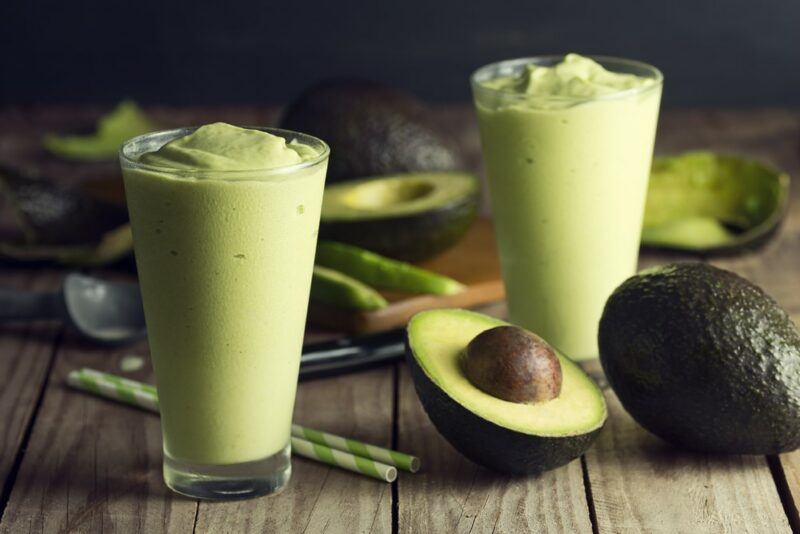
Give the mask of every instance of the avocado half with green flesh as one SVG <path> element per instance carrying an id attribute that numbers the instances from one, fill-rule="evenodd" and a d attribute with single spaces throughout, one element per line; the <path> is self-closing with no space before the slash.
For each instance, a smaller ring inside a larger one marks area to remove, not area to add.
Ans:
<path id="1" fill-rule="evenodd" d="M 327 173 L 327 182 L 332 183 L 370 176 L 410 172 L 455 170 L 464 168 L 463 159 L 453 144 L 431 120 L 432 114 L 426 106 L 411 95 L 381 83 L 359 79 L 335 79 L 322 82 L 306 90 L 287 107 L 281 120 L 281 127 L 314 135 L 326 141 L 332 150 Z"/>
<path id="2" fill-rule="evenodd" d="M 789 177 L 754 160 L 702 151 L 698 151 L 654 160 L 649 185 L 642 235 L 642 246 L 700 253 L 721 253 L 756 247 L 766 241 L 784 217 L 788 206 Z"/>
<path id="3" fill-rule="evenodd" d="M 607 417 L 607 410 L 603 394 L 597 385 L 571 360 L 557 354 L 561 367 L 561 388 L 557 397 L 548 401 L 532 403 L 509 402 L 488 394 L 471 383 L 464 373 L 462 359 L 465 349 L 477 335 L 490 329 L 508 324 L 498 319 L 465 310 L 441 309 L 422 312 L 414 316 L 408 324 L 407 359 L 417 393 L 426 412 L 437 429 L 456 449 L 475 462 L 504 473 L 527 474 L 537 473 L 563 465 L 584 453 L 598 435 Z"/>
<path id="4" fill-rule="evenodd" d="M 800 334 L 788 315 L 758 287 L 733 273 L 702 263 L 685 263 L 648 269 L 629 279 L 613 292 L 606 304 L 599 327 L 599 345 L 601 362 L 609 383 L 625 408 L 639 424 L 653 433 L 681 447 L 707 452 L 737 454 L 776 454 L 800 447 Z"/>
<path id="5" fill-rule="evenodd" d="M 352 244 L 389 257 L 405 261 L 419 261 L 433 256 L 452 246 L 462 237 L 476 217 L 478 211 L 480 188 L 475 176 L 464 173 L 442 172 L 392 175 L 336 184 L 326 188 L 323 200 L 320 231 L 320 238 Z"/>

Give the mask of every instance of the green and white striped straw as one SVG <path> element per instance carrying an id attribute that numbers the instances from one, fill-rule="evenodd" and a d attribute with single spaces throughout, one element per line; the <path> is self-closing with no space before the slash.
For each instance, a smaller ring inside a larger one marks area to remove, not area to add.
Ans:
<path id="1" fill-rule="evenodd" d="M 317 444 L 323 445 L 340 451 L 349 452 L 357 456 L 384 463 L 412 473 L 418 472 L 420 465 L 420 461 L 417 457 L 396 451 L 368 444 L 340 436 L 308 428 L 297 424 L 292 424 L 292 436 L 302 438 Z"/>
<path id="2" fill-rule="evenodd" d="M 344 439 L 298 425 L 293 425 L 291 442 L 293 454 L 358 473 L 388 482 L 393 482 L 397 477 L 397 468 L 393 465 L 388 465 L 375 458 L 361 456 L 347 450 L 338 450 L 324 443 L 316 443 L 307 439 L 302 435 L 295 435 L 295 426 L 299 432 Z M 157 391 L 154 386 L 88 368 L 83 368 L 69 373 L 67 377 L 67 383 L 74 388 L 154 412 L 159 412 Z M 416 458 L 395 451 L 391 451 L 352 440 L 345 440 L 354 444 L 353 450 L 376 451 L 387 451 L 400 458 Z M 419 465 L 418 459 L 414 465 Z"/>

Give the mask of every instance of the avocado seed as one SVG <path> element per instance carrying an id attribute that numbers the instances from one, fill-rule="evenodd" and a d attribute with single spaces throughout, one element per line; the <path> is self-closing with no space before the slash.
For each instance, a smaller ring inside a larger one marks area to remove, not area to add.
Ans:
<path id="1" fill-rule="evenodd" d="M 562 382 L 562 372 L 560 363 L 553 349 L 541 338 L 521 328 L 514 326 L 499 326 L 485 331 L 476 336 L 467 346 L 463 362 L 464 373 L 472 384 L 486 393 L 503 400 L 519 403 L 530 403 L 551 400 L 559 395 Z"/>

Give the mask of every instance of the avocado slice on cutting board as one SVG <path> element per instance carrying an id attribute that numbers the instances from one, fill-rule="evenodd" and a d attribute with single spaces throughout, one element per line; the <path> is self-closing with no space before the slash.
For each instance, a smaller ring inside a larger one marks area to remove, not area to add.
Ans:
<path id="1" fill-rule="evenodd" d="M 609 383 L 625 408 L 639 424 L 658 436 L 681 447 L 707 452 L 737 454 L 776 454 L 800 447 L 800 333 L 788 315 L 758 287 L 733 273 L 702 263 L 684 263 L 648 269 L 629 279 L 614 291 L 606 304 L 599 327 L 600 359 Z"/>
<path id="2" fill-rule="evenodd" d="M 672 157 L 655 158 L 651 172 L 642 235 L 642 244 L 647 247 L 702 253 L 722 253 L 755 247 L 765 242 L 778 226 L 785 215 L 788 206 L 789 176 L 754 160 L 704 151 L 695 151 Z"/>
<path id="3" fill-rule="evenodd" d="M 310 300 L 340 308 L 359 310 L 375 310 L 385 308 L 388 304 L 384 297 L 372 288 L 345 274 L 335 270 L 315 265 L 313 271 L 310 293 Z"/>
<path id="4" fill-rule="evenodd" d="M 427 414 L 440 433 L 460 452 L 475 462 L 500 472 L 526 474 L 535 473 L 561 466 L 584 453 L 598 435 L 607 417 L 607 410 L 603 394 L 591 378 L 576 364 L 556 352 L 561 372 L 560 392 L 557 397 L 541 402 L 514 402 L 497 397 L 472 383 L 465 372 L 465 350 L 477 336 L 497 327 L 508 326 L 505 322 L 482 314 L 458 309 L 440 309 L 420 312 L 408 324 L 407 358 L 417 393 Z"/>
<path id="5" fill-rule="evenodd" d="M 407 172 L 452 170 L 464 168 L 462 157 L 452 144 L 431 121 L 431 112 L 424 104 L 411 95 L 381 83 L 360 79 L 335 79 L 322 82 L 304 91 L 286 109 L 281 120 L 281 127 L 314 135 L 324 140 L 332 148 L 326 179 L 330 183 L 370 176 Z"/>
<path id="6" fill-rule="evenodd" d="M 331 241 L 318 241 L 315 264 L 334 269 L 373 287 L 410 293 L 449 295 L 463 291 L 465 286 L 453 279 L 412 265 L 408 263 L 388 258 L 359 247 Z"/>
<path id="7" fill-rule="evenodd" d="M 443 172 L 406 174 L 377 177 L 333 185 L 326 188 L 323 200 L 320 231 L 320 238 L 352 244 L 389 257 L 405 261 L 419 261 L 433 256 L 455 244 L 465 233 L 477 215 L 480 189 L 476 176 L 464 173 Z"/>

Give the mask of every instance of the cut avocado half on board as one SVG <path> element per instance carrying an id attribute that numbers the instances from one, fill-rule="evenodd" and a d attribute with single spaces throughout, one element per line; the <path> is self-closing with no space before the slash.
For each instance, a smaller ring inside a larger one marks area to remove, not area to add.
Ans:
<path id="1" fill-rule="evenodd" d="M 455 244 L 464 234 L 477 215 L 479 196 L 479 184 L 474 175 L 454 172 L 435 172 L 385 176 L 331 185 L 326 188 L 322 207 L 320 236 L 325 239 L 352 244 L 389 257 L 405 261 L 419 261 L 433 256 Z"/>
<path id="2" fill-rule="evenodd" d="M 359 247 L 331 241 L 319 241 L 317 248 L 315 264 L 337 270 L 373 287 L 410 293 L 449 295 L 463 291 L 465 286 L 453 279 L 412 265 L 408 263 L 388 258 Z"/>
<path id="3" fill-rule="evenodd" d="M 66 135 L 48 134 L 43 141 L 45 148 L 55 155 L 66 159 L 80 161 L 99 161 L 115 159 L 120 146 L 129 139 L 158 129 L 156 125 L 138 106 L 135 102 L 127 100 L 121 102 L 110 112 L 99 119 L 95 133 L 87 135 Z"/>
<path id="4" fill-rule="evenodd" d="M 642 246 L 700 253 L 729 252 L 756 246 L 764 242 L 778 226 L 788 207 L 789 176 L 754 160 L 697 150 L 677 156 L 654 159 L 651 173 L 642 234 Z"/>
<path id="5" fill-rule="evenodd" d="M 584 453 L 598 435 L 607 417 L 606 403 L 601 390 L 579 366 L 563 356 L 556 354 L 561 365 L 562 379 L 560 393 L 552 400 L 534 403 L 509 402 L 488 394 L 469 381 L 464 372 L 462 359 L 466 348 L 478 334 L 507 323 L 488 316 L 460 309 L 442 309 L 421 312 L 412 318 L 408 326 L 407 358 L 417 393 L 429 417 L 440 433 L 458 450 L 473 461 L 500 472 L 525 474 L 536 473 L 563 465 Z"/>
<path id="6" fill-rule="evenodd" d="M 335 307 L 346 309 L 363 310 L 377 310 L 385 307 L 389 304 L 380 294 L 370 287 L 353 278 L 335 270 L 315 265 L 313 271 L 310 300 Z"/>

